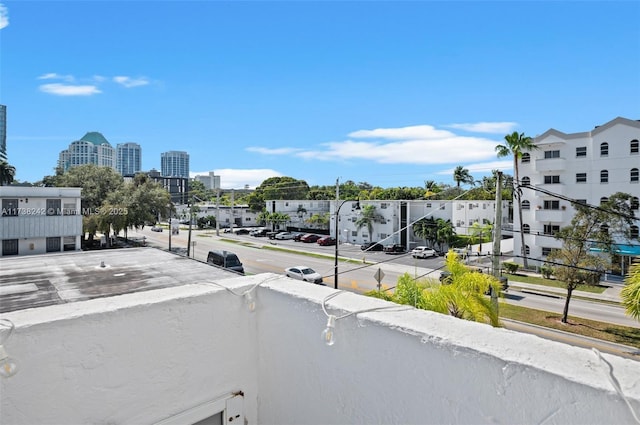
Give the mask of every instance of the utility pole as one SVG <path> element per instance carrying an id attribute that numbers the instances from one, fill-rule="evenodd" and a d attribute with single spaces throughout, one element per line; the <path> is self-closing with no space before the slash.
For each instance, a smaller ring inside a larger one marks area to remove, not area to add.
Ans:
<path id="1" fill-rule="evenodd" d="M 339 227 L 338 221 L 339 217 L 339 177 L 336 180 L 336 191 L 335 214 L 334 218 L 335 222 L 335 234 L 336 240 L 334 262 L 334 288 L 338 290 L 338 249 L 339 241 L 338 237 Z"/>
<path id="2" fill-rule="evenodd" d="M 189 221 L 188 236 L 187 253 L 187 257 L 190 257 L 191 247 L 192 224 L 192 220 L 193 216 L 192 215 L 192 211 L 194 199 L 192 197 L 190 205 L 189 206 Z"/>
<path id="3" fill-rule="evenodd" d="M 219 232 L 220 228 L 219 223 L 220 217 L 219 213 L 220 197 L 220 189 L 218 186 L 216 194 L 216 236 L 220 236 Z"/>
<path id="4" fill-rule="evenodd" d="M 172 214 L 170 210 L 169 215 L 169 252 L 173 251 L 172 250 L 172 234 L 173 230 L 172 221 Z"/>
<path id="5" fill-rule="evenodd" d="M 502 202 L 502 172 L 497 170 L 496 177 L 495 216 L 493 230 L 492 265 L 493 276 L 499 280 L 501 276 L 500 269 L 501 243 L 501 234 L 502 212 L 501 206 Z M 496 291 L 491 290 L 491 299 L 492 303 L 496 309 L 496 313 L 498 310 L 498 303 Z"/>

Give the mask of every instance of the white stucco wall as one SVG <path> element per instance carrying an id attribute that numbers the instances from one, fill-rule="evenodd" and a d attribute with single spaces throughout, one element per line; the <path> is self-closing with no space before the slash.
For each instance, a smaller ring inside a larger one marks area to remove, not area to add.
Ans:
<path id="1" fill-rule="evenodd" d="M 4 424 L 150 424 L 236 390 L 244 391 L 245 416 L 249 424 L 446 423 L 547 423 L 570 424 L 632 423 L 631 413 L 606 378 L 606 368 L 592 352 L 528 335 L 413 309 L 364 313 L 337 321 L 335 346 L 327 347 L 319 337 L 327 322 L 320 303 L 334 289 L 302 283 L 271 274 L 227 279 L 220 282 L 236 288 L 267 280 L 256 292 L 256 312 L 250 313 L 242 300 L 219 288 L 198 284 L 15 312 L 2 315 L 14 321 L 18 329 L 4 348 L 20 362 L 20 372 L 10 379 L 0 380 L 0 422 Z M 640 363 L 605 354 L 623 390 L 637 411 L 640 407 Z M 338 314 L 392 304 L 345 292 L 329 302 L 329 310 Z"/>
<path id="2" fill-rule="evenodd" d="M 12 319 L 17 329 L 4 348 L 19 362 L 20 372 L 12 378 L 0 380 L 0 424 L 151 424 L 210 400 L 241 389 L 245 395 L 245 413 L 251 424 L 256 422 L 256 417 L 255 320 L 245 307 L 242 299 L 234 296 L 223 289 L 204 285 L 178 287 L 14 312 L 1 316 Z M 249 278 L 240 278 L 246 283 Z"/>

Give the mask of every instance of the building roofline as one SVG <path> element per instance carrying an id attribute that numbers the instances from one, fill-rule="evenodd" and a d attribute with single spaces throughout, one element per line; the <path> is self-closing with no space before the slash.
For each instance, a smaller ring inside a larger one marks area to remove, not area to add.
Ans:
<path id="1" fill-rule="evenodd" d="M 616 125 L 621 124 L 640 129 L 640 121 L 622 117 L 618 117 L 599 126 L 596 126 L 593 130 L 584 132 L 574 133 L 565 133 L 552 128 L 540 135 L 534 138 L 534 142 L 538 143 L 550 136 L 556 136 L 566 140 L 569 139 L 575 139 L 588 137 L 592 137 Z"/>

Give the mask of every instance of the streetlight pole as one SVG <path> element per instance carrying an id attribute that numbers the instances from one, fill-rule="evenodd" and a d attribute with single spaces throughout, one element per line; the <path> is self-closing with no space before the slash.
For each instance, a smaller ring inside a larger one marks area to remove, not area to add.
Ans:
<path id="1" fill-rule="evenodd" d="M 335 219 L 334 217 L 335 223 L 334 223 L 336 242 L 335 246 L 334 267 L 334 288 L 338 290 L 338 237 L 339 225 L 338 221 L 339 217 L 339 211 L 344 202 L 339 205 L 339 177 L 336 180 L 336 188 Z"/>

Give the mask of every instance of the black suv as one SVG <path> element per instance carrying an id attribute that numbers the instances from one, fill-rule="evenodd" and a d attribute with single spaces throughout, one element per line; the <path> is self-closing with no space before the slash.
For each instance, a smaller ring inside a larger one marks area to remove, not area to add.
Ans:
<path id="1" fill-rule="evenodd" d="M 383 251 L 385 247 L 381 244 L 377 242 L 369 242 L 361 245 L 361 250 L 366 251 Z"/>
<path id="2" fill-rule="evenodd" d="M 399 244 L 395 244 L 391 245 L 388 245 L 384 247 L 384 252 L 387 254 L 397 254 L 404 253 L 405 249 L 403 245 Z"/>

